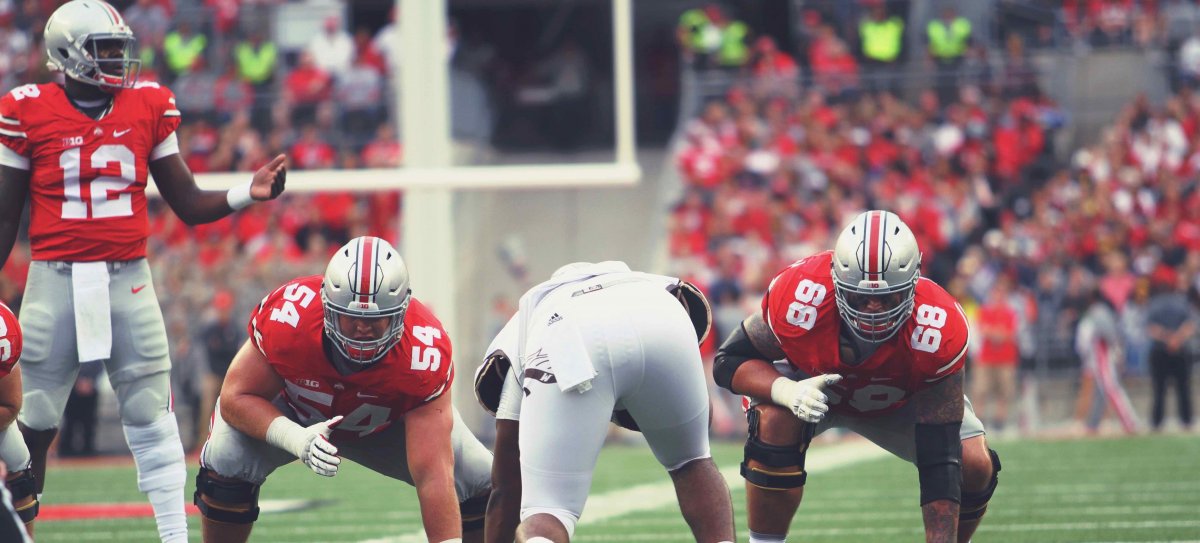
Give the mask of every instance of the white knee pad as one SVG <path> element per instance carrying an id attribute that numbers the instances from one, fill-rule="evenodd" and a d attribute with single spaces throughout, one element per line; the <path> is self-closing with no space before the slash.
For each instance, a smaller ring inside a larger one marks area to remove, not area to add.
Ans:
<path id="1" fill-rule="evenodd" d="M 0 460 L 6 464 L 9 472 L 23 471 L 29 468 L 31 463 L 31 456 L 15 421 L 0 434 Z"/>
<path id="2" fill-rule="evenodd" d="M 34 430 L 41 431 L 56 428 L 59 424 L 70 390 L 69 386 L 62 391 L 42 390 L 27 390 L 23 391 L 22 407 L 18 415 L 18 420 L 27 427 Z"/>
<path id="3" fill-rule="evenodd" d="M 143 492 L 164 489 L 182 488 L 186 481 L 186 469 L 184 461 L 184 454 L 176 420 L 173 414 L 166 414 L 150 424 L 142 426 L 123 425 L 126 440 L 134 457 L 138 473 L 138 487 Z"/>
<path id="4" fill-rule="evenodd" d="M 532 516 L 538 514 L 546 514 L 554 517 L 563 525 L 568 534 L 568 538 L 573 538 L 574 530 L 578 520 L 578 516 L 568 511 L 560 509 L 532 507 L 530 508 L 522 509 L 520 516 L 521 521 L 523 522 Z M 531 542 L 542 538 L 528 539 Z"/>

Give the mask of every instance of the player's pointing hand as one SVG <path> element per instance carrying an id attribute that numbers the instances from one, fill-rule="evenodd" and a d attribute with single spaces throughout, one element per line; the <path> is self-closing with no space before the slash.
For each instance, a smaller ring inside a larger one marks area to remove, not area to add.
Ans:
<path id="1" fill-rule="evenodd" d="M 259 201 L 274 199 L 284 191 L 287 171 L 287 159 L 285 154 L 279 154 L 267 164 L 255 172 L 251 185 L 250 194 L 253 199 Z"/>

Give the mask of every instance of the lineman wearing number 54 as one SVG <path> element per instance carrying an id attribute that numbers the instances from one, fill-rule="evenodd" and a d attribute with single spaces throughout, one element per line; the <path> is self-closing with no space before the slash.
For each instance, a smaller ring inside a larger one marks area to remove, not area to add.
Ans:
<path id="1" fill-rule="evenodd" d="M 9 467 L 8 483 L 27 523 L 38 513 L 35 496 L 43 492 L 46 456 L 81 362 L 103 360 L 117 396 L 124 435 L 137 465 L 138 486 L 152 504 L 161 541 L 188 541 L 184 505 L 185 467 L 183 450 L 171 404 L 169 385 L 170 361 L 164 323 L 145 256 L 149 226 L 145 191 L 150 174 L 168 205 L 189 225 L 214 222 L 251 203 L 275 198 L 285 189 L 285 157 L 279 154 L 243 184 L 228 191 L 201 191 L 180 154 L 176 133 L 182 116 L 168 88 L 138 79 L 140 63 L 135 38 L 117 10 L 101 0 L 75 0 L 58 7 L 47 21 L 44 34 L 50 67 L 64 74 L 64 84 L 23 85 L 0 97 L 0 268 L 12 250 L 26 200 L 31 204 L 30 238 L 32 259 L 19 319 L 26 336 L 23 361 L 23 405 L 19 413 L 20 435 L 14 424 L 0 438 L 0 457 Z"/>
<path id="2" fill-rule="evenodd" d="M 966 319 L 955 299 L 935 283 L 920 276 L 921 255 L 914 235 L 897 215 L 881 210 L 859 214 L 839 235 L 833 249 L 796 262 L 775 277 L 762 301 L 762 311 L 751 316 L 722 344 L 714 364 L 714 379 L 720 386 L 746 396 L 749 436 L 741 472 L 747 483 L 747 504 L 751 543 L 782 543 L 801 500 L 806 479 L 805 454 L 814 435 L 832 427 L 848 428 L 916 466 L 927 542 L 969 542 L 998 483 L 999 457 L 985 444 L 984 429 L 962 392 L 963 372 L 970 334 Z"/>

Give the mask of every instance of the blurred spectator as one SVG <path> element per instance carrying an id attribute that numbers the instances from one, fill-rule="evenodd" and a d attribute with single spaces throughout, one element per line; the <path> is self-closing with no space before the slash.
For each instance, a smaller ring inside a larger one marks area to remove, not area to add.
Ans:
<path id="1" fill-rule="evenodd" d="M 720 35 L 720 45 L 716 52 L 716 60 L 718 65 L 725 68 L 738 68 L 748 63 L 750 50 L 747 44 L 749 37 L 749 27 L 743 22 L 729 18 L 723 10 L 717 4 L 710 4 L 705 11 L 711 23 Z"/>
<path id="2" fill-rule="evenodd" d="M 978 308 L 976 321 L 982 341 L 976 360 L 971 398 L 978 414 L 988 427 L 1000 432 L 1004 430 L 1008 420 L 1010 408 L 1015 398 L 1019 357 L 1017 340 L 1019 317 L 1009 299 L 1012 292 L 1011 279 L 1003 275 L 995 281 L 986 303 Z"/>
<path id="3" fill-rule="evenodd" d="M 361 26 L 356 30 L 354 37 L 354 45 L 356 62 L 364 63 L 374 68 L 381 74 L 387 74 L 388 72 L 386 59 L 376 46 L 372 40 L 372 36 L 368 28 Z"/>
<path id="4" fill-rule="evenodd" d="M 1200 83 L 1200 31 L 1189 36 L 1179 48 L 1178 53 L 1177 70 L 1179 85 L 1185 87 L 1195 89 Z"/>
<path id="5" fill-rule="evenodd" d="M 332 168 L 334 164 L 335 154 L 333 147 L 322 138 L 315 125 L 310 124 L 303 126 L 300 139 L 293 144 L 289 153 L 292 166 L 299 170 L 310 169 L 325 169 Z"/>
<path id="6" fill-rule="evenodd" d="M 1180 420 L 1185 429 L 1190 429 L 1193 415 L 1191 399 L 1191 360 L 1186 348 L 1196 332 L 1197 320 L 1196 311 L 1182 294 L 1172 288 L 1178 281 L 1175 270 L 1161 268 L 1156 274 L 1154 289 L 1155 293 L 1147 307 L 1148 334 L 1151 339 L 1150 364 L 1154 396 L 1151 423 L 1153 430 L 1160 430 L 1164 419 L 1168 381 L 1174 381 L 1179 409 Z"/>
<path id="7" fill-rule="evenodd" d="M 177 105 L 189 118 L 206 117 L 212 117 L 220 112 L 229 111 L 224 104 L 220 104 L 216 89 L 218 81 L 216 74 L 209 70 L 196 70 L 184 74 L 171 83 L 170 87 L 176 97 Z"/>
<path id="8" fill-rule="evenodd" d="M 382 168 L 397 167 L 402 164 L 402 147 L 395 135 L 395 128 L 389 122 L 383 122 L 376 130 L 376 137 L 372 142 L 366 145 L 362 152 L 361 161 L 366 168 Z"/>
<path id="9" fill-rule="evenodd" d="M 388 23 L 378 30 L 373 39 L 373 47 L 383 58 L 386 73 L 394 73 L 401 60 L 401 40 L 398 8 L 394 5 L 389 12 L 389 18 Z"/>
<path id="10" fill-rule="evenodd" d="M 224 377 L 234 356 L 243 344 L 245 325 L 240 319 L 235 319 L 233 313 L 234 301 L 232 293 L 222 290 L 214 295 L 211 304 L 213 315 L 211 320 L 199 335 L 207 362 L 202 373 L 198 421 L 202 422 L 197 434 L 197 443 L 203 443 L 207 438 L 207 424 L 202 424 L 211 418 L 214 407 L 219 396 Z"/>
<path id="11" fill-rule="evenodd" d="M 773 38 L 766 36 L 761 36 L 755 42 L 754 57 L 751 68 L 756 81 L 757 92 L 764 95 L 795 97 L 799 96 L 799 84 L 800 70 L 795 60 L 788 54 L 779 50 Z"/>
<path id="12" fill-rule="evenodd" d="M 237 20 L 240 6 L 240 0 L 204 0 L 204 4 L 213 15 L 213 21 L 214 29 L 218 34 L 225 35 L 231 33 Z"/>
<path id="13" fill-rule="evenodd" d="M 468 165 L 478 163 L 490 152 L 494 126 L 494 117 L 489 96 L 486 87 L 479 77 L 464 68 L 452 66 L 450 70 L 450 81 L 451 135 L 453 142 L 453 163 L 457 165 Z M 578 107 L 587 107 L 579 103 Z"/>
<path id="14" fill-rule="evenodd" d="M 356 148 L 362 146 L 370 139 L 375 127 L 381 119 L 386 119 L 386 111 L 383 106 L 384 84 L 380 73 L 375 66 L 370 63 L 368 58 L 361 56 L 355 60 L 353 65 L 342 72 L 335 85 L 334 92 L 335 101 L 341 112 L 342 130 L 349 138 Z"/>
<path id="15" fill-rule="evenodd" d="M 903 48 L 905 25 L 904 19 L 896 15 L 889 15 L 886 2 L 877 0 L 870 4 L 868 15 L 861 20 L 858 27 L 860 53 L 864 62 L 864 70 L 867 80 L 865 87 L 871 90 L 885 90 L 895 93 L 899 90 L 895 78 L 899 77 L 898 66 Z"/>
<path id="16" fill-rule="evenodd" d="M 936 86 L 939 96 L 944 103 L 952 101 L 957 94 L 957 88 L 959 73 L 973 44 L 974 39 L 972 26 L 969 20 L 959 15 L 954 7 L 948 5 L 942 9 L 940 17 L 932 20 L 927 24 L 925 37 L 929 56 L 935 64 L 937 81 Z"/>
<path id="17" fill-rule="evenodd" d="M 6 91 L 20 82 L 15 78 L 27 69 L 31 48 L 31 42 L 28 32 L 15 26 L 14 18 L 0 18 L 0 83 L 3 83 Z"/>
<path id="18" fill-rule="evenodd" d="M 590 80 L 590 66 L 578 44 L 573 38 L 568 38 L 560 47 L 536 66 L 532 74 L 532 80 L 517 92 L 518 103 L 535 111 L 542 129 L 562 149 L 574 149 L 580 142 L 580 136 L 585 134 L 591 112 L 587 106 Z"/>
<path id="19" fill-rule="evenodd" d="M 719 49 L 721 41 L 721 32 L 711 21 L 705 9 L 697 7 L 685 11 L 681 14 L 676 29 L 676 38 L 685 57 L 690 61 L 695 62 L 698 68 L 706 68 L 711 65 L 713 52 Z"/>
<path id="20" fill-rule="evenodd" d="M 261 29 L 253 29 L 249 35 L 248 39 L 241 41 L 235 46 L 234 55 L 240 76 L 247 82 L 254 86 L 256 90 L 265 90 L 265 86 L 270 83 L 276 68 L 277 56 L 277 49 L 272 42 L 265 40 Z"/>
<path id="21" fill-rule="evenodd" d="M 135 4 L 126 9 L 122 14 L 127 24 L 133 32 L 141 46 L 140 55 L 143 64 L 151 65 L 155 62 L 157 53 L 164 48 L 164 42 L 170 23 L 170 18 L 166 8 L 155 0 L 137 0 Z"/>
<path id="22" fill-rule="evenodd" d="M 219 122 L 226 122 L 235 115 L 249 113 L 255 102 L 255 95 L 253 87 L 238 72 L 238 65 L 234 62 L 227 62 L 224 72 L 215 80 L 212 92 L 214 104 Z"/>
<path id="23" fill-rule="evenodd" d="M 1089 433 L 1096 433 L 1107 408 L 1112 407 L 1125 433 L 1132 434 L 1137 430 L 1136 414 L 1121 381 L 1121 373 L 1124 357 L 1123 341 L 1116 314 L 1110 304 L 1098 290 L 1090 288 L 1085 308 L 1077 326 L 1076 339 L 1076 350 L 1082 361 L 1081 389 L 1076 408 L 1076 416 L 1085 426 Z"/>
<path id="24" fill-rule="evenodd" d="M 64 412 L 58 448 L 58 455 L 63 457 L 82 456 L 92 456 L 96 455 L 95 433 L 98 417 L 98 399 L 97 380 L 103 370 L 102 361 L 92 361 L 81 364 L 75 383 L 68 398 Z"/>
<path id="25" fill-rule="evenodd" d="M 328 73 L 316 65 L 314 58 L 307 50 L 300 54 L 297 65 L 287 76 L 284 82 L 282 97 L 282 102 L 291 109 L 291 122 L 299 124 L 315 121 L 317 105 L 330 99 L 332 88 L 332 80 Z"/>
<path id="26" fill-rule="evenodd" d="M 810 63 L 813 73 L 813 83 L 822 90 L 832 99 L 851 96 L 851 93 L 857 89 L 859 84 L 857 62 L 847 46 L 835 33 L 831 26 L 822 26 L 818 31 L 817 38 L 809 49 Z"/>
<path id="27" fill-rule="evenodd" d="M 204 55 L 207 45 L 207 37 L 203 34 L 194 33 L 191 24 L 185 20 L 179 23 L 177 29 L 167 34 L 163 42 L 163 52 L 166 65 L 173 78 L 190 72 L 202 66 L 204 62 Z"/>
<path id="28" fill-rule="evenodd" d="M 1150 298 L 1150 282 L 1148 278 L 1142 277 L 1136 281 L 1133 293 L 1120 313 L 1120 317 L 1125 346 L 1126 362 L 1126 373 L 1133 375 L 1145 375 L 1147 371 L 1148 357 L 1151 343 L 1147 335 L 1148 323 L 1146 317 L 1147 304 Z"/>
<path id="29" fill-rule="evenodd" d="M 323 23 L 323 31 L 311 37 L 305 50 L 312 58 L 314 65 L 336 78 L 341 77 L 346 71 L 350 69 L 355 58 L 355 47 L 353 39 L 342 27 L 340 18 L 336 16 L 328 16 Z"/>

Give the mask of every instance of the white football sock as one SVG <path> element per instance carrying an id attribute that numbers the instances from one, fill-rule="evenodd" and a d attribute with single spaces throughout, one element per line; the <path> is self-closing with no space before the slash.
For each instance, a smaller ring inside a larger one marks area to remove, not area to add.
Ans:
<path id="1" fill-rule="evenodd" d="M 153 423 L 142 426 L 123 425 L 125 436 L 137 466 L 139 490 L 146 494 L 152 506 L 161 541 L 165 543 L 187 542 L 188 536 L 185 510 L 184 490 L 186 479 L 186 469 L 184 461 L 184 454 L 174 413 L 168 412 Z"/>

